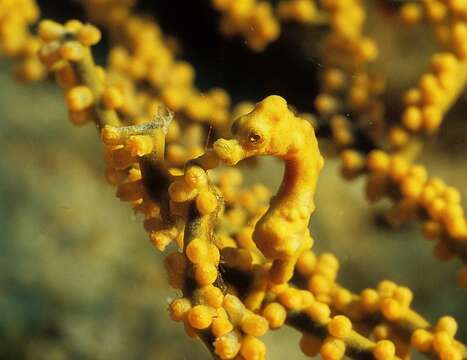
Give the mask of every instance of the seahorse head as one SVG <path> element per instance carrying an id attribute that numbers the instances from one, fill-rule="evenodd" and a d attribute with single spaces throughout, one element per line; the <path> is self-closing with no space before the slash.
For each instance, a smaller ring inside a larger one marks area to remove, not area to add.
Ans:
<path id="1" fill-rule="evenodd" d="M 251 112 L 238 118 L 233 122 L 231 130 L 233 138 L 228 140 L 224 139 L 217 140 L 214 144 L 214 150 L 219 157 L 227 164 L 234 165 L 239 161 L 248 157 L 260 155 L 272 155 L 281 157 L 285 156 L 299 146 L 303 142 L 304 134 L 299 131 L 303 128 L 305 121 L 298 118 L 290 111 L 285 100 L 281 97 L 276 95 L 272 95 L 259 102 Z"/>

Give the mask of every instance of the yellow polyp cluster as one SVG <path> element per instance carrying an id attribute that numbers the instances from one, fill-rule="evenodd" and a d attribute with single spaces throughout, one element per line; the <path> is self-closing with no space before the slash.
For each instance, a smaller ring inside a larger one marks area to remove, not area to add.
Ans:
<path id="1" fill-rule="evenodd" d="M 374 356 L 376 360 L 391 360 L 394 358 L 395 354 L 395 348 L 394 344 L 390 341 L 386 340 L 382 340 L 377 342 L 373 350 L 373 356 Z"/>
<path id="2" fill-rule="evenodd" d="M 229 294 L 224 296 L 221 290 L 215 286 L 209 285 L 201 288 L 194 293 L 194 302 L 184 298 L 175 299 L 170 305 L 169 310 L 173 319 L 177 321 L 184 321 L 187 331 L 202 330 L 211 332 L 214 337 L 213 350 L 220 359 L 232 359 L 240 353 L 244 359 L 266 359 L 266 348 L 264 343 L 257 338 L 261 336 L 270 328 L 268 322 L 265 318 L 247 310 L 238 298 Z"/>
<path id="3" fill-rule="evenodd" d="M 50 42 L 58 40 L 63 36 L 65 32 L 65 28 L 60 24 L 56 22 L 49 20 L 44 20 L 39 24 L 38 31 L 38 35 L 46 42 Z"/>
<path id="4" fill-rule="evenodd" d="M 243 341 L 241 346 L 240 353 L 244 359 L 266 359 L 266 347 L 264 343 L 258 339 L 252 336 L 246 336 Z"/>
<path id="5" fill-rule="evenodd" d="M 171 183 L 168 189 L 170 200 L 174 203 L 184 203 L 193 200 L 197 210 L 201 216 L 208 216 L 217 210 L 219 206 L 218 196 L 212 188 L 208 186 L 207 176 L 204 170 L 197 166 L 188 166 L 184 175 L 177 178 Z"/>
<path id="6" fill-rule="evenodd" d="M 465 348 L 458 342 L 454 339 L 457 329 L 457 322 L 451 316 L 443 316 L 437 321 L 436 326 L 432 329 L 417 329 L 412 335 L 410 344 L 422 353 L 433 355 L 441 359 L 462 359 L 465 355 Z"/>
<path id="7" fill-rule="evenodd" d="M 419 23 L 422 19 L 426 19 L 428 23 L 432 25 L 438 40 L 442 45 L 449 46 L 460 59 L 464 60 L 467 56 L 466 33 L 465 29 L 467 16 L 467 4 L 462 0 L 451 0 L 447 1 L 424 1 L 418 4 L 414 3 L 403 4 L 400 9 L 400 15 L 403 22 L 409 25 L 413 25 Z"/>
<path id="8" fill-rule="evenodd" d="M 287 314 L 285 307 L 279 303 L 276 302 L 272 302 L 265 306 L 262 312 L 262 316 L 267 320 L 270 328 L 275 329 L 279 328 L 283 326 L 285 322 Z"/>
<path id="9" fill-rule="evenodd" d="M 280 34 L 280 25 L 274 16 L 272 7 L 270 3 L 266 1 L 248 0 L 212 0 L 211 2 L 214 8 L 219 11 L 222 15 L 220 26 L 221 32 L 226 36 L 231 37 L 237 35 L 241 35 L 245 40 L 248 47 L 255 51 L 261 51 L 271 42 L 277 39 Z"/>
<path id="10" fill-rule="evenodd" d="M 381 97 L 385 89 L 385 80 L 381 75 L 369 70 L 368 66 L 378 58 L 378 47 L 372 39 L 364 35 L 363 31 L 366 14 L 363 2 L 358 0 L 352 1 L 335 0 L 320 2 L 321 8 L 329 18 L 330 32 L 326 37 L 321 50 L 323 60 L 325 64 L 320 81 L 321 89 L 314 102 L 316 110 L 324 121 L 319 123 L 317 129 L 321 127 L 330 129 L 333 143 L 339 152 L 357 146 L 357 127 L 359 135 L 376 142 L 385 137 L 386 122 L 385 117 L 385 107 Z M 346 173 L 345 177 L 351 178 L 356 174 Z"/>
<path id="11" fill-rule="evenodd" d="M 402 5 L 399 10 L 399 15 L 401 19 L 405 24 L 410 25 L 414 25 L 418 23 L 422 19 L 423 15 L 423 10 L 420 4 L 414 3 L 408 3 Z"/>
<path id="12" fill-rule="evenodd" d="M 292 20 L 301 23 L 309 24 L 313 22 L 316 18 L 318 11 L 316 4 L 313 0 L 282 0 L 277 6 L 276 12 L 279 18 L 287 21 Z"/>
<path id="13" fill-rule="evenodd" d="M 203 152 L 203 147 L 204 135 L 203 128 L 198 124 L 194 124 L 187 127 L 183 130 L 178 130 L 178 132 L 182 133 L 176 140 L 171 143 L 167 144 L 166 158 L 169 166 L 178 168 L 182 167 L 185 162 L 193 158 L 200 156 Z"/>
<path id="14" fill-rule="evenodd" d="M 461 254 L 467 238 L 467 223 L 462 206 L 460 193 L 456 188 L 447 185 L 438 177 L 429 177 L 425 168 L 420 165 L 412 165 L 399 155 L 390 155 L 380 150 L 374 150 L 367 155 L 365 167 L 354 158 L 358 155 L 351 153 L 343 153 L 343 172 L 357 175 L 368 172 L 366 187 L 367 196 L 370 201 L 376 201 L 388 195 L 395 203 L 387 215 L 387 220 L 394 225 L 399 225 L 410 220 L 418 218 L 423 221 L 423 234 L 428 239 L 439 240 L 434 249 L 435 256 L 444 261 L 452 259 L 456 253 Z"/>
<path id="15" fill-rule="evenodd" d="M 145 155 L 149 154 L 153 151 L 154 145 L 154 141 L 150 135 L 131 135 L 126 144 L 126 147 L 131 155 L 131 156 L 136 157 L 136 156 L 141 157 Z"/>
<path id="16" fill-rule="evenodd" d="M 318 3 L 314 0 L 283 0 L 277 3 L 274 8 L 270 2 L 262 0 L 212 0 L 210 4 L 221 14 L 220 25 L 220 30 L 223 35 L 227 37 L 232 37 L 238 35 L 242 36 L 245 40 L 245 44 L 252 50 L 258 52 L 263 51 L 270 43 L 275 41 L 280 36 L 281 28 L 280 22 L 294 21 L 302 24 L 321 25 L 330 23 L 328 17 L 318 6 Z"/>
<path id="17" fill-rule="evenodd" d="M 402 115 L 401 121 L 407 131 L 411 133 L 425 132 L 430 133 L 437 131 L 441 124 L 443 117 L 452 104 L 457 98 L 464 87 L 467 80 L 467 67 L 465 61 L 448 52 L 433 54 L 431 61 L 431 71 L 423 75 L 420 79 L 418 88 L 410 89 L 406 96 L 405 103 L 406 107 Z"/>
<path id="18" fill-rule="evenodd" d="M 327 338 L 323 343 L 320 348 L 320 353 L 321 357 L 325 360 L 338 360 L 342 359 L 345 353 L 345 343 L 341 340 L 333 338 Z"/>
<path id="19" fill-rule="evenodd" d="M 315 100 L 315 106 L 317 110 L 327 121 L 331 130 L 332 138 L 333 142 L 338 149 L 344 149 L 354 146 L 355 142 L 354 125 L 351 117 L 349 113 L 342 114 L 343 109 L 349 110 L 365 119 L 372 119 L 365 124 L 363 131 L 370 137 L 375 139 L 380 137 L 384 128 L 384 106 L 379 98 L 384 89 L 384 83 L 379 77 L 371 75 L 363 71 L 345 73 L 337 68 L 333 68 L 323 74 L 323 90 Z"/>
<path id="20" fill-rule="evenodd" d="M 9 0 L 0 2 L 0 44 L 2 55 L 16 60 L 15 73 L 18 78 L 24 81 L 35 81 L 42 80 L 47 74 L 44 67 L 36 55 L 41 46 L 41 42 L 30 30 L 30 26 L 38 20 L 40 15 L 40 11 L 34 0 L 23 0 L 13 1 Z"/>
<path id="21" fill-rule="evenodd" d="M 223 335 L 216 339 L 214 343 L 215 354 L 219 356 L 222 359 L 233 359 L 237 355 L 240 350 L 241 345 L 238 333 L 232 332 Z"/>
<path id="22" fill-rule="evenodd" d="M 348 149 L 343 151 L 342 151 L 340 155 L 342 164 L 341 170 L 343 177 L 350 180 L 361 174 L 364 170 L 366 166 L 366 158 L 362 154 L 354 150 Z"/>
<path id="23" fill-rule="evenodd" d="M 154 122 L 124 127 L 118 127 L 110 125 L 104 126 L 101 131 L 101 138 L 105 146 L 108 161 L 107 178 L 111 184 L 117 185 L 117 196 L 120 200 L 131 202 L 135 210 L 143 213 L 146 219 L 144 225 L 149 234 L 150 241 L 156 248 L 162 251 L 175 239 L 180 247 L 183 241 L 183 225 L 175 219 L 186 213 L 186 205 L 168 204 L 166 195 L 181 199 L 181 194 L 176 190 L 177 179 L 169 185 L 169 181 L 173 178 L 163 169 L 161 174 L 163 177 L 162 181 L 167 181 L 165 192 L 157 198 L 150 195 L 142 178 L 141 164 L 147 161 L 162 161 L 164 151 L 164 138 L 171 120 L 171 114 L 166 118 L 160 115 Z M 178 273 L 175 269 L 171 277 L 178 280 L 170 281 L 174 287 L 180 288 L 183 282 L 180 278 L 185 272 Z M 205 270 L 200 277 L 212 274 Z M 164 208 L 163 213 L 160 208 Z M 181 200 L 186 201 L 183 197 Z"/>
<path id="24" fill-rule="evenodd" d="M 82 44 L 78 41 L 70 41 L 65 43 L 60 46 L 59 52 L 62 58 L 69 61 L 78 61 L 83 59 L 85 50 L 83 44 Z"/>
<path id="25" fill-rule="evenodd" d="M 282 305 L 289 310 L 294 310 L 298 311 L 303 309 L 304 305 L 304 299 L 300 290 L 293 287 L 284 286 L 286 287 L 283 289 L 278 291 L 277 298 L 278 302 Z"/>
<path id="26" fill-rule="evenodd" d="M 350 320 L 347 317 L 342 315 L 338 315 L 331 319 L 327 325 L 328 333 L 335 338 L 340 339 L 348 337 L 352 329 L 352 325 Z"/>
<path id="27" fill-rule="evenodd" d="M 211 307 L 203 305 L 196 305 L 188 311 L 187 316 L 187 320 L 192 328 L 200 330 L 208 328 L 212 324 L 213 318 L 216 314 Z"/>
<path id="28" fill-rule="evenodd" d="M 228 94 L 222 89 L 218 88 L 214 88 L 206 93 L 194 94 L 188 98 L 184 110 L 185 114 L 194 121 L 202 123 L 208 123 L 215 127 L 219 132 L 223 132 L 228 124 L 229 118 L 228 108 L 230 104 L 230 99 Z"/>
<path id="29" fill-rule="evenodd" d="M 102 95 L 102 101 L 105 106 L 110 109 L 117 109 L 123 106 L 124 102 L 123 96 L 121 90 L 118 88 L 114 86 L 108 86 L 104 91 Z"/>
<path id="30" fill-rule="evenodd" d="M 249 335 L 258 337 L 264 335 L 268 329 L 268 321 L 264 317 L 251 313 L 247 313 L 242 317 L 241 321 L 240 326 L 243 332 Z"/>
<path id="31" fill-rule="evenodd" d="M 223 89 L 214 88 L 205 92 L 199 91 L 194 85 L 195 71 L 189 63 L 177 60 L 174 51 L 156 23 L 132 13 L 128 4 L 90 0 L 84 3 L 91 19 L 107 27 L 111 33 L 119 34 L 117 44 L 110 49 L 108 56 L 109 65 L 106 70 L 106 84 L 101 100 L 107 108 L 116 110 L 124 122 L 140 124 L 150 122 L 158 112 L 158 108 L 166 108 L 177 113 L 170 125 L 165 138 L 166 142 L 165 160 L 168 168 L 182 168 L 187 161 L 197 157 L 203 153 L 209 135 L 205 124 L 213 127 L 211 136 L 226 133 L 230 120 L 230 97 Z M 89 43 L 97 40 L 96 34 L 87 28 L 81 30 L 81 39 Z"/>
<path id="32" fill-rule="evenodd" d="M 402 126 L 392 125 L 388 133 L 387 139 L 392 148 L 397 150 L 410 144 L 411 135 L 423 133 L 432 134 L 437 132 L 447 112 L 462 93 L 467 81 L 467 69 L 466 65 L 467 53 L 467 24 L 466 20 L 467 4 L 463 1 L 454 0 L 450 1 L 424 1 L 420 3 L 411 3 L 403 4 L 400 9 L 400 17 L 405 24 L 414 25 L 425 19 L 433 26 L 435 35 L 444 50 L 434 54 L 431 59 L 430 71 L 422 75 L 417 86 L 408 90 L 403 99 L 405 109 L 401 116 L 400 122 Z"/>
<path id="33" fill-rule="evenodd" d="M 345 116 L 339 115 L 333 115 L 329 120 L 329 122 L 332 133 L 333 140 L 336 146 L 344 148 L 349 146 L 354 143 L 354 137 L 352 131 L 351 124 Z"/>
<path id="34" fill-rule="evenodd" d="M 94 45 L 100 38 L 100 31 L 92 25 L 84 25 L 76 20 L 71 20 L 64 25 L 48 20 L 44 20 L 39 25 L 39 35 L 44 44 L 39 52 L 39 58 L 49 70 L 55 72 L 57 81 L 64 90 L 66 100 L 70 113 L 70 120 L 77 125 L 81 125 L 90 122 L 102 123 L 107 122 L 112 125 L 117 125 L 118 119 L 114 113 L 105 113 L 97 114 L 96 108 L 101 99 L 105 80 L 99 75 L 101 71 L 92 61 L 89 50 L 89 46 Z M 94 34 L 94 41 L 81 42 L 78 38 L 83 29 Z M 83 79 L 89 79 L 92 75 L 96 79 L 91 83 L 83 83 Z"/>
<path id="35" fill-rule="evenodd" d="M 390 157 L 381 152 L 369 153 L 368 162 L 372 176 L 382 176 L 385 180 L 376 185 L 380 188 L 371 190 L 384 196 L 395 185 L 403 198 L 396 203 L 397 210 L 392 211 L 392 219 L 398 222 L 405 221 L 419 216 L 420 210 L 424 211 L 424 216 L 428 216 L 429 220 L 424 224 L 424 234 L 429 238 L 438 238 L 445 252 L 452 253 L 449 249 L 454 244 L 461 246 L 465 241 L 467 234 L 467 229 L 465 215 L 460 203 L 461 198 L 458 190 L 445 184 L 442 180 L 436 177 L 429 178 L 425 169 L 419 165 L 411 165 L 396 157 Z M 383 169 L 385 161 L 389 163 L 387 169 Z M 373 170 L 370 168 L 373 163 Z"/>
<path id="36" fill-rule="evenodd" d="M 94 103 L 94 99 L 93 94 L 89 87 L 80 85 L 72 88 L 66 94 L 66 101 L 69 109 L 73 112 L 79 112 L 84 110 L 90 106 Z"/>
<path id="37" fill-rule="evenodd" d="M 183 176 L 175 177 L 168 189 L 172 216 L 184 217 L 189 216 L 187 212 L 190 206 L 195 207 L 199 218 L 207 225 L 200 225 L 199 229 L 187 230 L 192 232 L 188 234 L 183 246 L 185 255 L 190 264 L 188 273 L 182 273 L 183 281 L 178 282 L 182 290 L 188 281 L 194 281 L 200 289 L 195 296 L 198 305 L 192 308 L 188 314 L 188 325 L 192 328 L 200 330 L 210 326 L 216 313 L 213 309 L 220 307 L 223 301 L 223 294 L 217 287 L 213 286 L 219 275 L 217 268 L 220 260 L 220 253 L 215 244 L 211 242 L 210 234 L 206 232 L 208 224 L 213 213 L 219 211 L 219 200 L 217 195 L 209 184 L 204 170 L 196 166 L 188 166 Z M 177 274 L 177 269 L 168 269 L 169 278 Z"/>
<path id="38" fill-rule="evenodd" d="M 191 303 L 188 299 L 184 298 L 179 298 L 172 301 L 169 307 L 169 310 L 171 318 L 175 321 L 182 321 L 188 312 L 191 308 Z"/>
<path id="39" fill-rule="evenodd" d="M 77 33 L 77 38 L 79 42 L 85 46 L 89 47 L 95 45 L 99 42 L 101 38 L 101 34 L 99 30 L 95 27 L 89 24 L 85 24 L 84 26 L 80 27 L 79 31 Z"/>
<path id="40" fill-rule="evenodd" d="M 416 328 L 424 331 L 431 326 L 410 308 L 413 296 L 412 292 L 406 287 L 398 285 L 390 281 L 381 281 L 375 289 L 364 289 L 359 295 L 353 294 L 335 281 L 339 264 L 333 254 L 325 253 L 317 256 L 309 250 L 298 259 L 297 266 L 299 281 L 308 280 L 318 277 L 320 283 L 325 275 L 329 279 L 326 286 L 321 286 L 327 292 L 315 294 L 314 299 L 310 299 L 306 306 L 300 306 L 299 290 L 286 288 L 279 294 L 278 299 L 284 301 L 284 307 L 289 311 L 301 311 L 318 326 L 324 326 L 329 336 L 325 339 L 305 335 L 302 339 L 300 345 L 305 354 L 313 355 L 320 351 L 322 356 L 327 356 L 331 358 L 341 358 L 348 347 L 354 345 L 355 337 L 354 324 L 362 324 L 368 319 L 374 319 L 378 316 L 384 319 L 383 323 L 373 325 L 373 335 L 376 341 L 360 345 L 376 359 L 392 359 L 406 356 L 410 348 L 410 339 L 400 339 L 400 331 L 408 331 L 412 333 Z M 446 331 L 451 334 L 455 333 L 456 323 L 450 316 L 441 319 L 435 327 L 439 330 Z M 461 352 L 466 350 L 454 340 Z M 413 334 L 419 334 L 419 330 Z"/>
<path id="41" fill-rule="evenodd" d="M 411 292 L 408 288 L 403 287 L 399 287 L 392 283 L 387 281 L 382 281 L 378 286 L 378 292 L 381 314 L 382 312 L 383 316 L 389 320 L 397 320 L 403 317 L 409 308 L 413 296 Z"/>
<path id="42" fill-rule="evenodd" d="M 362 35 L 362 29 L 365 16 L 365 12 L 361 0 L 353 0 L 345 1 L 340 0 L 336 1 L 322 1 L 322 7 L 329 15 L 329 22 L 331 26 L 331 32 L 327 39 L 324 50 L 326 59 L 330 62 L 348 69 L 356 65 L 360 66 L 364 63 L 376 59 L 378 52 L 374 41 Z"/>

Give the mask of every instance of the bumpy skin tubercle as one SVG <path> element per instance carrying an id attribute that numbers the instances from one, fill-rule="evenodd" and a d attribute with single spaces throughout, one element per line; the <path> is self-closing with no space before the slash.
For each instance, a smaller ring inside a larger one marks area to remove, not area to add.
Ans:
<path id="1" fill-rule="evenodd" d="M 310 235 L 308 227 L 309 219 L 315 208 L 313 198 L 319 172 L 323 165 L 324 161 L 319 151 L 317 141 L 311 124 L 305 120 L 295 116 L 288 108 L 285 100 L 279 96 L 272 95 L 266 98 L 255 106 L 253 111 L 237 119 L 232 126 L 233 140 L 219 139 L 214 144 L 214 152 L 227 164 L 234 165 L 243 159 L 254 156 L 263 155 L 271 155 L 283 159 L 285 163 L 285 170 L 283 180 L 278 193 L 271 201 L 268 211 L 258 222 L 253 234 L 253 239 L 257 246 L 267 258 L 273 260 L 273 264 L 270 274 L 270 280 L 275 283 L 285 283 L 291 278 L 295 264 L 299 255 L 305 250 L 311 248 L 313 240 Z"/>

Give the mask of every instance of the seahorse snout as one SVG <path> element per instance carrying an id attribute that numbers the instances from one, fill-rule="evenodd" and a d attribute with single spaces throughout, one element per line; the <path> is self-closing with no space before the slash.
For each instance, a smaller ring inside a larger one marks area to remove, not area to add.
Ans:
<path id="1" fill-rule="evenodd" d="M 237 164 L 240 160 L 244 159 L 246 154 L 245 151 L 238 141 L 234 139 L 230 140 L 222 139 L 218 139 L 213 145 L 213 150 L 223 161 L 229 165 L 233 165 Z"/>

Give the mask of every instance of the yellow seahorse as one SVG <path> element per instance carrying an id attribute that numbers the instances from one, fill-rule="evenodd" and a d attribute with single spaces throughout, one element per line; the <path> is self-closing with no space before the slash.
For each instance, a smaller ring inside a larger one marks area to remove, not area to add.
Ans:
<path id="1" fill-rule="evenodd" d="M 253 233 L 253 240 L 265 257 L 273 261 L 270 273 L 270 281 L 277 283 L 285 283 L 292 277 L 295 264 L 299 255 L 305 250 L 310 248 L 313 242 L 308 227 L 309 219 L 315 208 L 313 199 L 318 175 L 324 162 L 319 150 L 314 130 L 309 122 L 296 116 L 289 109 L 285 100 L 281 96 L 272 95 L 259 102 L 255 107 L 253 111 L 237 119 L 232 125 L 233 139 L 219 139 L 214 143 L 213 150 L 222 161 L 230 165 L 234 165 L 241 160 L 249 157 L 263 155 L 271 155 L 283 159 L 285 163 L 285 172 L 279 191 L 272 199 L 268 210 L 258 222 Z"/>

